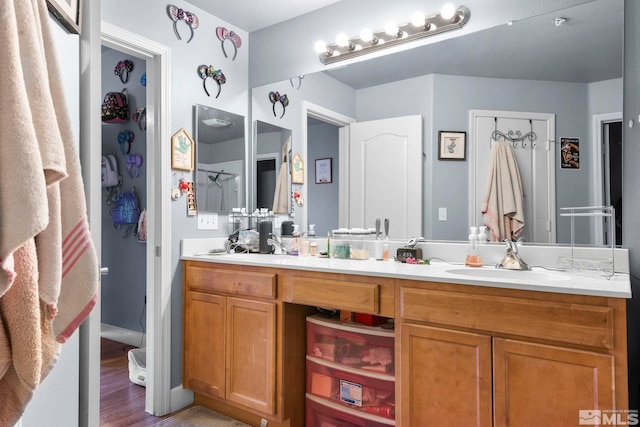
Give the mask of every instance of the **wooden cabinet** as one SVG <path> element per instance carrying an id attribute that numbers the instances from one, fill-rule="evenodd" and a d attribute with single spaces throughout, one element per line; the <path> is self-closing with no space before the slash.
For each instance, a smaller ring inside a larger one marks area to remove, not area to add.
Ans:
<path id="1" fill-rule="evenodd" d="M 266 418 L 270 427 L 301 426 L 305 423 L 305 397 L 306 317 L 320 307 L 391 317 L 395 319 L 395 389 L 396 427 L 418 427 L 434 425 L 461 426 L 556 426 L 579 425 L 579 410 L 623 411 L 628 410 L 626 304 L 625 299 L 506 289 L 498 287 L 466 285 L 289 269 L 184 261 L 183 385 L 195 392 L 194 402 L 258 426 Z"/>
<path id="2" fill-rule="evenodd" d="M 226 379 L 226 399 L 230 401 L 267 414 L 275 414 L 276 368 L 276 335 L 275 331 L 276 321 L 276 304 L 272 303 L 227 297 L 227 315 L 226 328 L 227 332 L 226 359 L 227 374 Z"/>
<path id="3" fill-rule="evenodd" d="M 565 426 L 578 424 L 579 410 L 626 410 L 628 405 L 627 385 L 625 309 L 624 301 L 598 297 L 559 295 L 542 293 L 431 283 L 412 283 L 408 281 L 402 283 L 398 290 L 396 327 L 399 339 L 396 356 L 400 363 L 399 404 L 398 425 L 406 427 L 445 424 L 455 426 Z"/>
<path id="4" fill-rule="evenodd" d="M 604 409 L 616 409 L 615 400 L 614 361 L 611 355 L 554 346 L 495 338 L 493 343 L 495 426 L 564 426 L 577 425 L 579 410 Z"/>
<path id="5" fill-rule="evenodd" d="M 258 426 L 266 418 L 271 426 L 304 425 L 304 375 L 306 344 L 304 340 L 305 320 L 313 308 L 299 305 L 283 304 L 279 297 L 277 270 L 191 261 L 185 261 L 184 268 L 183 313 L 183 386 L 194 391 L 194 402 Z"/>
<path id="6" fill-rule="evenodd" d="M 423 426 L 436 425 L 459 426 L 491 426 L 492 420 L 491 337 L 485 335 L 455 331 L 425 326 L 402 324 L 398 335 L 402 344 L 402 350 L 400 356 L 401 375 L 398 382 L 401 390 L 400 399 L 396 393 L 396 402 L 401 405 L 400 411 L 401 417 L 397 419 L 397 425 L 406 426 Z"/>

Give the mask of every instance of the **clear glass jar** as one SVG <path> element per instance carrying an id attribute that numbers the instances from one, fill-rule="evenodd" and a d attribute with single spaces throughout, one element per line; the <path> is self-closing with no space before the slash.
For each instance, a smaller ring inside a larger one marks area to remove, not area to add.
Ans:
<path id="1" fill-rule="evenodd" d="M 354 228 L 349 231 L 350 255 L 350 259 L 358 259 L 362 260 L 370 258 L 371 243 L 372 244 L 371 234 L 368 229 L 364 229 Z"/>
<path id="2" fill-rule="evenodd" d="M 336 258 L 346 259 L 350 258 L 349 230 L 345 229 L 337 229 L 332 231 L 331 246 L 331 257 Z"/>

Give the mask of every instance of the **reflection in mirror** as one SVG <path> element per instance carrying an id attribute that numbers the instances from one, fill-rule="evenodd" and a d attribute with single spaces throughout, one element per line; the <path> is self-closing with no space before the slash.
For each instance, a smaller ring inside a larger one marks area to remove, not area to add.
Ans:
<path id="1" fill-rule="evenodd" d="M 291 192 L 291 182 L 289 170 L 291 147 L 291 130 L 257 120 L 255 126 L 255 181 L 253 199 L 256 208 L 266 208 L 277 214 L 289 213 L 291 208 L 290 196 Z"/>
<path id="2" fill-rule="evenodd" d="M 568 219 L 560 216 L 561 207 L 616 204 L 619 190 L 603 188 L 604 182 L 618 182 L 618 178 L 605 174 L 622 170 L 620 164 L 602 164 L 594 159 L 606 158 L 606 153 L 598 154 L 598 139 L 603 129 L 595 127 L 597 116 L 605 116 L 607 121 L 622 109 L 622 53 L 623 3 L 597 0 L 560 11 L 461 36 L 323 72 L 307 75 L 299 93 L 299 98 L 330 110 L 354 117 L 359 122 L 416 114 L 423 116 L 424 179 L 423 206 L 423 235 L 430 240 L 467 240 L 470 222 L 468 197 L 470 160 L 456 162 L 437 160 L 437 135 L 440 130 L 468 132 L 470 144 L 475 131 L 469 126 L 469 111 L 474 109 L 554 114 L 556 124 L 555 141 L 549 141 L 548 150 L 555 150 L 555 197 L 556 243 L 568 243 L 571 239 Z M 563 169 L 559 161 L 560 138 L 579 138 L 580 168 Z M 602 227 L 587 223 L 584 235 L 586 244 L 602 241 Z M 309 208 L 308 217 L 312 217 L 313 195 L 310 188 L 313 175 L 308 175 L 306 204 Z M 556 27 L 552 21 L 558 15 L 568 19 L 562 26 Z M 309 153 L 310 147 L 301 148 L 297 144 L 294 149 Z M 538 147 L 547 147 L 547 141 L 542 141 Z M 254 89 L 254 93 L 261 93 L 262 87 Z M 356 106 L 348 110 L 351 101 Z M 442 207 L 445 220 L 439 214 Z"/>
<path id="3" fill-rule="evenodd" d="M 195 104 L 194 109 L 197 165 L 196 182 L 196 192 L 198 212 L 228 212 L 235 208 L 245 207 L 245 202 L 244 178 L 245 174 L 245 132 L 244 117 L 239 115 L 223 111 L 203 105 Z"/>

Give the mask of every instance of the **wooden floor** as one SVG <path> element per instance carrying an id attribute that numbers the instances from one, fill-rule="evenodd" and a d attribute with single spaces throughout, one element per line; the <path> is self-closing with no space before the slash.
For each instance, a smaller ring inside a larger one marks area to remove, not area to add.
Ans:
<path id="1" fill-rule="evenodd" d="M 100 411 L 100 426 L 105 427 L 118 427 L 123 426 L 148 427 L 157 423 L 163 418 L 152 416 L 144 411 L 145 401 L 145 388 L 129 381 L 128 356 L 128 351 L 135 347 L 102 338 L 101 343 L 101 367 L 100 390 L 101 394 Z"/>

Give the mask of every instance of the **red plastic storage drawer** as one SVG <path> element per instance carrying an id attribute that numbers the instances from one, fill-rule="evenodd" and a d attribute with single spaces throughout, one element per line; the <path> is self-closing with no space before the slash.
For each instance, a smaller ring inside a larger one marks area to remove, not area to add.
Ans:
<path id="1" fill-rule="evenodd" d="M 345 324 L 337 320 L 324 318 L 319 316 L 308 316 L 307 321 L 307 355 L 333 362 L 338 364 L 364 370 L 394 376 L 394 331 L 377 327 L 371 327 L 358 324 Z"/>
<path id="2" fill-rule="evenodd" d="M 306 400 L 305 416 L 306 420 L 305 427 L 384 427 L 395 426 L 395 421 L 364 413 L 360 413 L 347 408 L 342 407 L 330 401 L 325 401 L 307 393 Z"/>
<path id="3" fill-rule="evenodd" d="M 307 355 L 306 368 L 306 391 L 310 394 L 333 402 L 361 413 L 372 414 L 391 419 L 395 419 L 395 379 L 389 376 L 342 366 Z"/>

